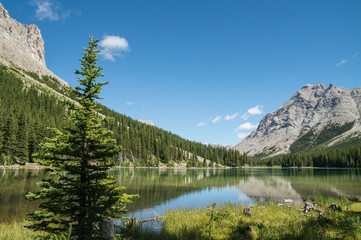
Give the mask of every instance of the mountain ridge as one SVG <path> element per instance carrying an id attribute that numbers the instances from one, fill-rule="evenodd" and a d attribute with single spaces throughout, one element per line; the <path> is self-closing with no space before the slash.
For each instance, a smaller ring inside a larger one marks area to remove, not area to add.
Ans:
<path id="1" fill-rule="evenodd" d="M 67 82 L 63 80 L 47 68 L 45 58 L 44 40 L 43 40 L 40 29 L 34 24 L 23 24 L 10 17 L 8 12 L 0 2 L 0 62 L 8 67 L 17 67 L 24 70 L 38 74 L 40 76 L 49 76 L 55 78 L 61 84 L 65 86 L 70 86 Z"/>
<path id="2" fill-rule="evenodd" d="M 260 155 L 266 155 L 273 156 L 285 153 L 289 153 L 292 145 L 304 135 L 312 131 L 317 137 L 329 125 L 340 126 L 353 122 L 353 126 L 345 132 L 331 138 L 324 142 L 331 141 L 327 147 L 331 147 L 338 142 L 354 134 L 358 135 L 361 130 L 360 122 L 361 116 L 361 87 L 350 89 L 336 86 L 332 84 L 327 88 L 321 83 L 315 85 L 307 84 L 299 90 L 282 106 L 276 110 L 266 115 L 260 122 L 256 130 L 252 132 L 249 136 L 241 142 L 237 144 L 234 148 L 241 152 L 245 152 L 252 156 Z"/>

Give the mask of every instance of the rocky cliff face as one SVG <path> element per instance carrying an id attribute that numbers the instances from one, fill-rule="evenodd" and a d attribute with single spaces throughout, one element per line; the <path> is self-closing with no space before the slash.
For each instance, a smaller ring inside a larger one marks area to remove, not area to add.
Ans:
<path id="1" fill-rule="evenodd" d="M 0 4 L 0 62 L 8 66 L 12 64 L 20 68 L 28 71 L 37 73 L 39 75 L 48 75 L 57 78 L 62 84 L 67 85 L 67 83 L 62 80 L 49 70 L 47 69 L 45 59 L 44 42 L 39 29 L 35 24 L 26 25 L 18 22 L 15 19 L 11 18 L 7 10 Z"/>
<path id="2" fill-rule="evenodd" d="M 361 110 L 361 88 L 347 89 L 330 85 L 327 89 L 322 83 L 315 85 L 307 84 L 301 89 L 288 101 L 280 108 L 275 111 L 268 114 L 260 121 L 258 128 L 254 131 L 245 139 L 241 143 L 237 144 L 234 148 L 242 152 L 246 152 L 250 155 L 262 154 L 275 155 L 289 152 L 291 145 L 306 133 L 310 132 L 315 136 L 330 126 L 342 126 L 353 121 L 353 124 L 348 124 L 352 127 L 345 132 L 341 133 L 337 136 L 331 134 L 327 144 L 330 146 L 348 137 L 357 135 L 361 130 L 360 124 Z"/>

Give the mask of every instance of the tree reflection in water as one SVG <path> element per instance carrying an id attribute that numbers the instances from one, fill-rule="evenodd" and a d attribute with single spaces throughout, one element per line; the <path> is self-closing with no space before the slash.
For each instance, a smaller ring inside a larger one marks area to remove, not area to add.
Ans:
<path id="1" fill-rule="evenodd" d="M 120 184 L 126 187 L 126 192 L 130 194 L 137 194 L 141 196 L 127 206 L 130 214 L 138 214 L 142 212 L 160 213 L 168 208 L 189 207 L 202 207 L 210 205 L 215 201 L 218 206 L 221 202 L 244 203 L 249 204 L 260 201 L 265 202 L 282 200 L 287 198 L 297 201 L 320 195 L 344 196 L 355 199 L 361 199 L 361 173 L 359 169 L 313 169 L 309 168 L 301 169 L 264 168 L 232 169 L 176 169 L 119 168 L 110 170 L 109 174 L 117 178 Z M 0 220 L 5 221 L 12 219 L 24 219 L 26 212 L 30 212 L 37 208 L 38 203 L 25 201 L 25 193 L 29 191 L 36 191 L 36 183 L 40 178 L 48 177 L 43 170 L 19 169 L 7 169 L 0 177 Z"/>

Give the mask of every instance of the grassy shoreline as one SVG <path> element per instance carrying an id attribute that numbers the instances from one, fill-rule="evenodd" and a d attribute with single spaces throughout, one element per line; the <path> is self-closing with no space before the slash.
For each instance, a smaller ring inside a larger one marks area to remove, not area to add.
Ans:
<path id="1" fill-rule="evenodd" d="M 361 202 L 351 201 L 345 198 L 319 197 L 313 201 L 315 204 L 316 209 L 305 213 L 300 210 L 304 205 L 286 205 L 280 206 L 276 203 L 271 202 L 268 204 L 257 204 L 253 207 L 241 205 L 229 205 L 212 208 L 198 209 L 181 209 L 168 211 L 163 221 L 163 229 L 156 231 L 145 228 L 140 224 L 129 224 L 123 232 L 123 239 L 162 239 L 166 240 L 180 239 L 279 239 L 361 239 Z M 26 221 L 14 221 L 6 223 L 0 223 L 0 240 L 4 239 L 11 240 L 20 240 L 25 239 L 32 234 L 32 231 L 24 227 Z M 250 207 L 251 209 L 251 215 L 244 214 L 244 209 Z M 337 204 L 337 210 L 330 209 L 331 204 Z"/>
<path id="2" fill-rule="evenodd" d="M 29 238 L 33 233 L 34 232 L 30 230 L 23 226 L 27 223 L 24 221 L 12 221 L 10 222 L 0 222 L 0 240 L 22 240 L 29 239 Z"/>
<path id="3" fill-rule="evenodd" d="M 187 209 L 174 210 L 168 211 L 164 220 L 162 230 L 157 232 L 152 231 L 142 228 L 139 224 L 135 224 L 128 229 L 128 239 L 180 239 L 270 239 L 361 239 L 361 203 L 350 201 L 344 198 L 319 197 L 315 202 L 316 209 L 305 213 L 301 210 L 305 205 L 286 205 L 280 206 L 276 203 L 262 204 L 257 204 L 251 208 L 251 215 L 244 214 L 244 209 L 250 207 L 239 205 L 228 205 L 219 207 L 193 210 Z M 331 204 L 337 204 L 337 210 L 330 209 Z"/>

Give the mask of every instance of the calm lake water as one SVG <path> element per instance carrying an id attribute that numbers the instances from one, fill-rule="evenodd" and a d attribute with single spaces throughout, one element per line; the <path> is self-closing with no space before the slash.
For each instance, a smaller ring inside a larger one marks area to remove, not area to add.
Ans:
<path id="1" fill-rule="evenodd" d="M 251 205 L 259 201 L 264 202 L 291 199 L 297 202 L 301 202 L 309 197 L 314 197 L 319 195 L 334 196 L 343 196 L 353 199 L 361 200 L 361 169 L 314 169 L 310 168 L 298 169 L 264 168 L 231 169 L 139 169 L 119 168 L 109 171 L 110 175 L 118 179 L 120 185 L 125 186 L 127 194 L 137 194 L 141 196 L 127 206 L 130 216 L 140 218 L 147 218 L 164 213 L 167 209 L 186 208 L 200 208 L 212 205 L 215 201 L 219 205 L 229 203 L 235 203 Z M 30 202 L 25 199 L 25 192 L 37 190 L 36 182 L 42 178 L 47 177 L 43 170 L 17 169 L 9 169 L 0 171 L 0 221 L 8 221 L 12 219 L 23 219 L 26 212 L 31 212 L 37 208 L 38 202 Z"/>

